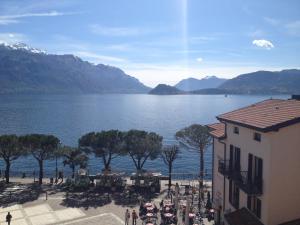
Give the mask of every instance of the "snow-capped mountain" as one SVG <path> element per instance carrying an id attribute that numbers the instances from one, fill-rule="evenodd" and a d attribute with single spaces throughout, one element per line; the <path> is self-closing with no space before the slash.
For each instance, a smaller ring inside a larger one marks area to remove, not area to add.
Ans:
<path id="1" fill-rule="evenodd" d="M 61 55 L 51 54 L 45 54 L 45 52 L 38 49 L 27 46 L 26 44 L 19 43 L 11 45 L 5 44 L 0 45 L 0 94 L 16 93 L 43 94 L 57 94 L 98 93 L 146 93 L 151 89 L 144 85 L 138 80 L 118 68 L 101 64 L 94 65 L 70 54 Z"/>
<path id="2" fill-rule="evenodd" d="M 24 43 L 17 43 L 11 44 L 5 43 L 1 43 L 0 45 L 4 46 L 10 49 L 17 50 L 24 50 L 32 53 L 39 54 L 46 54 L 46 51 L 35 48 L 29 46 Z"/>

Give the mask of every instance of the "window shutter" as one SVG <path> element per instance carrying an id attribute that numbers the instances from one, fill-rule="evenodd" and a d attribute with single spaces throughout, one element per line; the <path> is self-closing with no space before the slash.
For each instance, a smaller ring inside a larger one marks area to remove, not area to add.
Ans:
<path id="1" fill-rule="evenodd" d="M 261 200 L 257 198 L 256 200 L 257 202 L 256 214 L 258 218 L 261 218 Z"/>
<path id="2" fill-rule="evenodd" d="M 253 167 L 252 169 L 253 161 L 253 155 L 249 153 L 248 158 L 248 180 L 251 184 L 252 178 L 252 173 Z"/>
<path id="3" fill-rule="evenodd" d="M 252 210 L 251 207 L 251 200 L 252 198 L 249 194 L 247 197 L 247 208 L 251 211 Z"/>

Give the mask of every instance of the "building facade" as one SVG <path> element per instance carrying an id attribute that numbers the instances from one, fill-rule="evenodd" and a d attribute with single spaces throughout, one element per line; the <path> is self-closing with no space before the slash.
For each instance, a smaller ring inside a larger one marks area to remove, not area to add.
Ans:
<path id="1" fill-rule="evenodd" d="M 217 224 L 228 224 L 232 225 L 253 224 L 277 225 L 300 219 L 300 102 L 294 99 L 284 100 L 270 99 L 256 104 L 227 113 L 218 116 L 219 123 L 208 125 L 211 129 L 210 133 L 213 137 L 213 203 L 216 210 L 216 219 Z"/>

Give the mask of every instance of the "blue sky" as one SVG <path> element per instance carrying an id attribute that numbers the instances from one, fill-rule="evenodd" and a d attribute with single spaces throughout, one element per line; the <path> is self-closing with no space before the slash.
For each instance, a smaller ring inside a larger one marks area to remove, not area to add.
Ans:
<path id="1" fill-rule="evenodd" d="M 136 77 L 146 84 L 152 87 L 159 83 L 175 84 L 183 78 L 192 77 L 200 78 L 210 75 L 230 78 L 243 73 L 259 70 L 277 70 L 289 68 L 300 68 L 300 1 L 295 0 L 150 0 L 44 0 L 0 0 L 0 42 L 24 42 L 31 46 L 45 50 L 49 53 L 62 54 L 74 54 L 89 62 L 107 64 L 119 67 L 129 74 Z"/>

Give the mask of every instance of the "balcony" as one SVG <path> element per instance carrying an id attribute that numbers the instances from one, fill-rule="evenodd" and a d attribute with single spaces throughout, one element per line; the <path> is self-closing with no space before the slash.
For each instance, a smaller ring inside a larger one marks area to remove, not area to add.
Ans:
<path id="1" fill-rule="evenodd" d="M 229 165 L 230 165 L 229 162 L 229 160 L 219 160 L 218 165 L 218 173 L 219 171 L 222 175 L 226 176 L 230 177 L 229 176 L 232 172 L 232 171 Z"/>
<path id="2" fill-rule="evenodd" d="M 233 169 L 232 170 L 232 166 L 230 166 L 229 160 L 219 160 L 218 165 L 218 171 L 229 179 L 232 179 L 238 186 L 241 189 L 246 193 L 250 195 L 261 195 L 262 193 L 262 183 L 263 185 L 262 179 L 248 179 L 248 171 L 241 171 Z"/>
<path id="3" fill-rule="evenodd" d="M 239 171 L 241 172 L 234 173 L 232 177 L 231 177 L 235 182 L 238 186 L 242 190 L 249 195 L 261 195 L 262 193 L 262 183 L 263 185 L 262 179 L 258 179 L 258 178 L 252 180 L 248 178 L 248 171 Z"/>

